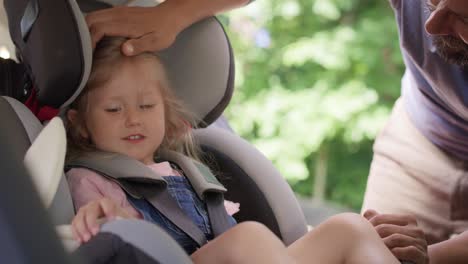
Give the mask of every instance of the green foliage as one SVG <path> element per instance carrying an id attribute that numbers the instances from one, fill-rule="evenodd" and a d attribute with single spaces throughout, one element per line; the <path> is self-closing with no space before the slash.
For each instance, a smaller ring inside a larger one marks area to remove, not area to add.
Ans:
<path id="1" fill-rule="evenodd" d="M 328 180 L 326 192 L 327 198 L 358 209 L 361 202 L 372 154 L 371 143 L 384 123 L 394 102 L 399 95 L 400 79 L 404 68 L 399 49 L 397 31 L 391 8 L 387 1 L 357 0 L 257 0 L 248 6 L 232 12 L 223 19 L 236 56 L 236 90 L 233 101 L 226 113 L 231 124 L 238 133 L 258 147 L 279 169 L 291 184 L 296 192 L 302 195 L 312 195 L 315 160 L 318 151 L 323 148 L 328 149 Z"/>
<path id="2" fill-rule="evenodd" d="M 328 172 L 328 182 L 326 190 L 326 197 L 330 200 L 335 201 L 348 208 L 358 211 L 361 206 L 366 183 L 366 176 L 369 171 L 369 159 L 372 155 L 372 151 L 371 147 L 373 142 L 369 139 L 364 140 L 356 144 L 349 144 L 338 139 L 344 137 L 339 137 L 324 143 L 327 147 L 327 152 L 329 157 Z M 314 185 L 314 176 L 298 181 L 290 181 L 291 186 L 296 192 L 302 196 L 311 196 Z M 315 161 L 317 157 L 317 153 L 311 153 L 306 159 L 309 171 L 313 172 L 315 169 Z"/>

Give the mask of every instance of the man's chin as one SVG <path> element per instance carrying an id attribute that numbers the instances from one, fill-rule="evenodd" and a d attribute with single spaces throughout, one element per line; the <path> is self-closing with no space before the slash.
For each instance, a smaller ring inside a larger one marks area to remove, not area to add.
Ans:
<path id="1" fill-rule="evenodd" d="M 456 65 L 464 68 L 468 68 L 468 45 L 462 41 L 456 38 L 447 36 L 433 36 L 433 44 L 435 45 L 437 53 L 448 63 Z"/>

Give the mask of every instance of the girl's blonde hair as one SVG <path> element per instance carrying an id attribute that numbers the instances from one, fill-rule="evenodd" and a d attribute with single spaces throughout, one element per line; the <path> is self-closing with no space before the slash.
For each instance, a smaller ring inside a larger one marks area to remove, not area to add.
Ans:
<path id="1" fill-rule="evenodd" d="M 93 54 L 93 64 L 91 73 L 87 84 L 81 93 L 69 108 L 77 110 L 76 118 L 72 122 L 68 119 L 67 130 L 68 145 L 67 152 L 67 160 L 75 158 L 88 152 L 97 151 L 96 147 L 92 141 L 88 138 L 84 138 L 80 133 L 80 129 L 86 129 L 86 124 L 84 118 L 86 111 L 88 111 L 88 95 L 91 90 L 98 89 L 110 81 L 116 70 L 126 60 L 133 59 L 125 56 L 121 52 L 121 45 L 127 40 L 126 38 L 106 37 L 99 42 Z M 164 67 L 157 55 L 153 53 L 146 52 L 136 56 L 153 61 L 155 68 L 154 74 L 157 76 L 159 87 L 163 100 L 165 111 L 165 136 L 155 155 L 162 150 L 169 150 L 176 151 L 200 161 L 199 154 L 199 147 L 194 141 L 192 133 L 192 129 L 197 125 L 196 118 L 188 112 L 181 101 L 177 99 L 170 87 Z"/>

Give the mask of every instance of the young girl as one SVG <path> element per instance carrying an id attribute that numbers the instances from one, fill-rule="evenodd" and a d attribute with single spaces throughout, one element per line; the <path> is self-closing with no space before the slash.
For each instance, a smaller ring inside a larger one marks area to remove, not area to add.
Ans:
<path id="1" fill-rule="evenodd" d="M 108 38 L 101 41 L 95 51 L 92 73 L 88 85 L 67 113 L 69 124 L 68 128 L 69 148 L 67 159 L 72 159 L 88 152 L 98 150 L 123 154 L 139 161 L 155 171 L 167 175 L 168 187 L 182 191 L 193 200 L 186 210 L 196 209 L 199 214 L 188 214 L 192 219 L 205 233 L 207 239 L 211 239 L 210 223 L 207 219 L 205 205 L 194 194 L 183 173 L 173 169 L 168 162 L 155 163 L 154 156 L 164 149 L 176 150 L 195 159 L 197 149 L 191 139 L 191 126 L 194 122 L 171 92 L 161 62 L 154 54 L 146 53 L 132 57 L 121 56 L 120 47 L 125 39 Z M 74 235 L 83 244 L 100 230 L 96 219 L 103 218 L 111 219 L 117 216 L 127 218 L 143 218 L 156 224 L 167 230 L 191 256 L 193 263 L 398 263 L 367 220 L 356 214 L 345 214 L 333 217 L 286 248 L 282 242 L 268 229 L 260 223 L 246 222 L 238 224 L 198 249 L 194 241 L 187 237 L 174 235 L 169 223 L 162 218 L 147 218 L 148 211 L 153 214 L 157 213 L 155 207 L 142 207 L 140 201 L 129 196 L 115 183 L 87 169 L 75 168 L 67 173 L 75 208 L 79 209 L 72 223 Z"/>

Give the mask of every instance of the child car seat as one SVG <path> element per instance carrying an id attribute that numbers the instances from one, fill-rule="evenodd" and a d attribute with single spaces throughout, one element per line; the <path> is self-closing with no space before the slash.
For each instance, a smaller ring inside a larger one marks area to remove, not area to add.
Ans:
<path id="1" fill-rule="evenodd" d="M 223 175 L 220 180 L 227 189 L 226 199 L 241 203 L 241 211 L 234 216 L 238 222 L 253 220 L 261 222 L 267 226 L 288 245 L 306 233 L 305 218 L 290 188 L 279 173 L 267 159 L 247 142 L 236 135 L 225 130 L 209 125 L 218 118 L 228 103 L 233 91 L 234 73 L 233 54 L 224 30 L 216 18 L 209 18 L 194 25 L 182 32 L 171 47 L 160 53 L 168 72 L 169 78 L 176 93 L 194 114 L 204 121 L 200 125 L 205 128 L 195 130 L 195 136 L 205 152 L 212 154 L 217 165 L 215 170 Z M 19 53 L 33 80 L 41 104 L 64 108 L 76 98 L 86 82 L 91 68 L 91 46 L 89 34 L 80 9 L 74 0 L 59 1 L 47 0 L 4 0 L 8 18 L 10 33 Z M 0 114 L 7 123 L 1 124 L 16 132 L 12 143 L 16 149 L 16 157 L 24 157 L 27 150 L 43 127 L 32 114 L 20 103 L 10 98 L 2 97 L 0 101 Z M 73 215 L 73 207 L 64 176 L 60 172 L 58 184 L 53 193 L 48 211 L 56 225 L 69 224 Z M 125 227 L 115 229 L 115 233 L 125 234 Z M 29 168 L 33 173 L 38 168 Z"/>

